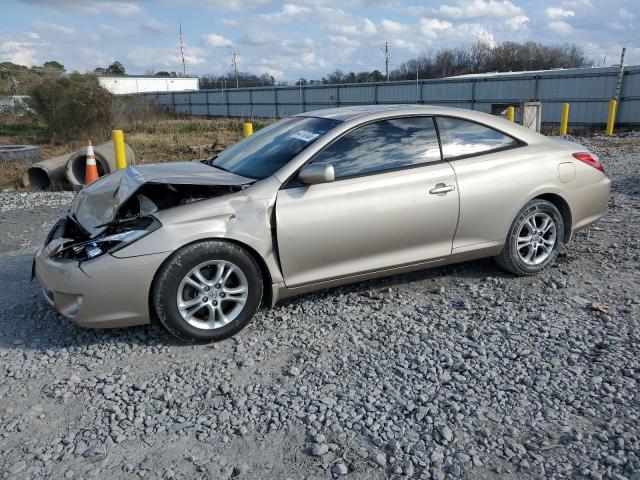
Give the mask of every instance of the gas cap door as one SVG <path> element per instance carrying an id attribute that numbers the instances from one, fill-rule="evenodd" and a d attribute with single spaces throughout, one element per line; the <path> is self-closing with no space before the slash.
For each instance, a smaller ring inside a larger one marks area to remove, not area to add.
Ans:
<path id="1" fill-rule="evenodd" d="M 567 183 L 573 181 L 576 177 L 575 168 L 572 162 L 564 162 L 559 164 L 558 168 L 559 178 L 561 183 Z"/>

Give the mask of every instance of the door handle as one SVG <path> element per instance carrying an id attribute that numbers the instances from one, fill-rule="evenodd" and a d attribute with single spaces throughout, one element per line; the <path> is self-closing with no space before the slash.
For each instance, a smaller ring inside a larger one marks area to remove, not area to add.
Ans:
<path id="1" fill-rule="evenodd" d="M 439 183 L 434 186 L 436 187 L 429 190 L 430 195 L 431 194 L 438 195 L 444 195 L 448 192 L 455 190 L 455 186 L 453 185 L 446 185 L 443 183 Z"/>

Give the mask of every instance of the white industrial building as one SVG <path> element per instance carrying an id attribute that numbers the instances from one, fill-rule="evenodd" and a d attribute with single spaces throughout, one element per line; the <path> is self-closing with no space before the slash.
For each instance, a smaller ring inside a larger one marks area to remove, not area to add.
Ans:
<path id="1" fill-rule="evenodd" d="M 170 92 L 193 91 L 199 90 L 198 77 L 170 77 L 166 76 L 134 75 L 98 75 L 100 85 L 109 91 L 114 94 L 131 94 L 147 92 Z"/>

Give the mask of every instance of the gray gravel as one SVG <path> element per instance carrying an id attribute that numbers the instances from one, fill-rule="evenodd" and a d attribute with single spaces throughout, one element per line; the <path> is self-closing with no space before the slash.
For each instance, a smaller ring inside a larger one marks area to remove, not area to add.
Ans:
<path id="1" fill-rule="evenodd" d="M 110 331 L 80 330 L 51 311 L 29 279 L 31 254 L 72 194 L 0 192 L 0 279 L 0 478 L 188 478 L 290 479 L 313 478 L 539 478 L 640 479 L 640 264 L 640 181 L 639 176 L 640 134 L 611 138 L 578 139 L 599 154 L 615 184 L 608 215 L 596 225 L 580 233 L 548 272 L 532 278 L 512 278 L 488 260 L 435 269 L 306 295 L 259 313 L 253 323 L 235 338 L 213 345 L 184 346 L 156 326 Z M 604 311 L 592 308 L 595 301 Z"/>

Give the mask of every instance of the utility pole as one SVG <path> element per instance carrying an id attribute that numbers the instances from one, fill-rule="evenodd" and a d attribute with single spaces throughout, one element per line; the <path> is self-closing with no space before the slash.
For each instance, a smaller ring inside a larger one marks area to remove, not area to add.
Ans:
<path id="1" fill-rule="evenodd" d="M 236 83 L 236 88 L 239 88 L 238 72 L 237 63 L 237 58 L 238 54 L 237 52 L 233 52 L 232 55 L 232 65 L 234 68 Z"/>
<path id="2" fill-rule="evenodd" d="M 624 72 L 624 62 L 626 51 L 626 47 L 622 48 L 620 63 L 620 68 L 616 84 L 615 94 L 614 98 L 619 104 L 623 78 Z"/>
<path id="3" fill-rule="evenodd" d="M 389 47 L 388 42 L 385 42 L 384 48 L 385 64 L 385 72 L 386 80 L 388 83 L 389 79 L 389 56 L 390 58 Z"/>
<path id="4" fill-rule="evenodd" d="M 180 18 L 179 30 L 180 48 L 180 50 L 183 69 L 183 76 L 186 76 L 186 67 L 184 55 L 184 43 L 182 31 L 181 20 Z"/>

